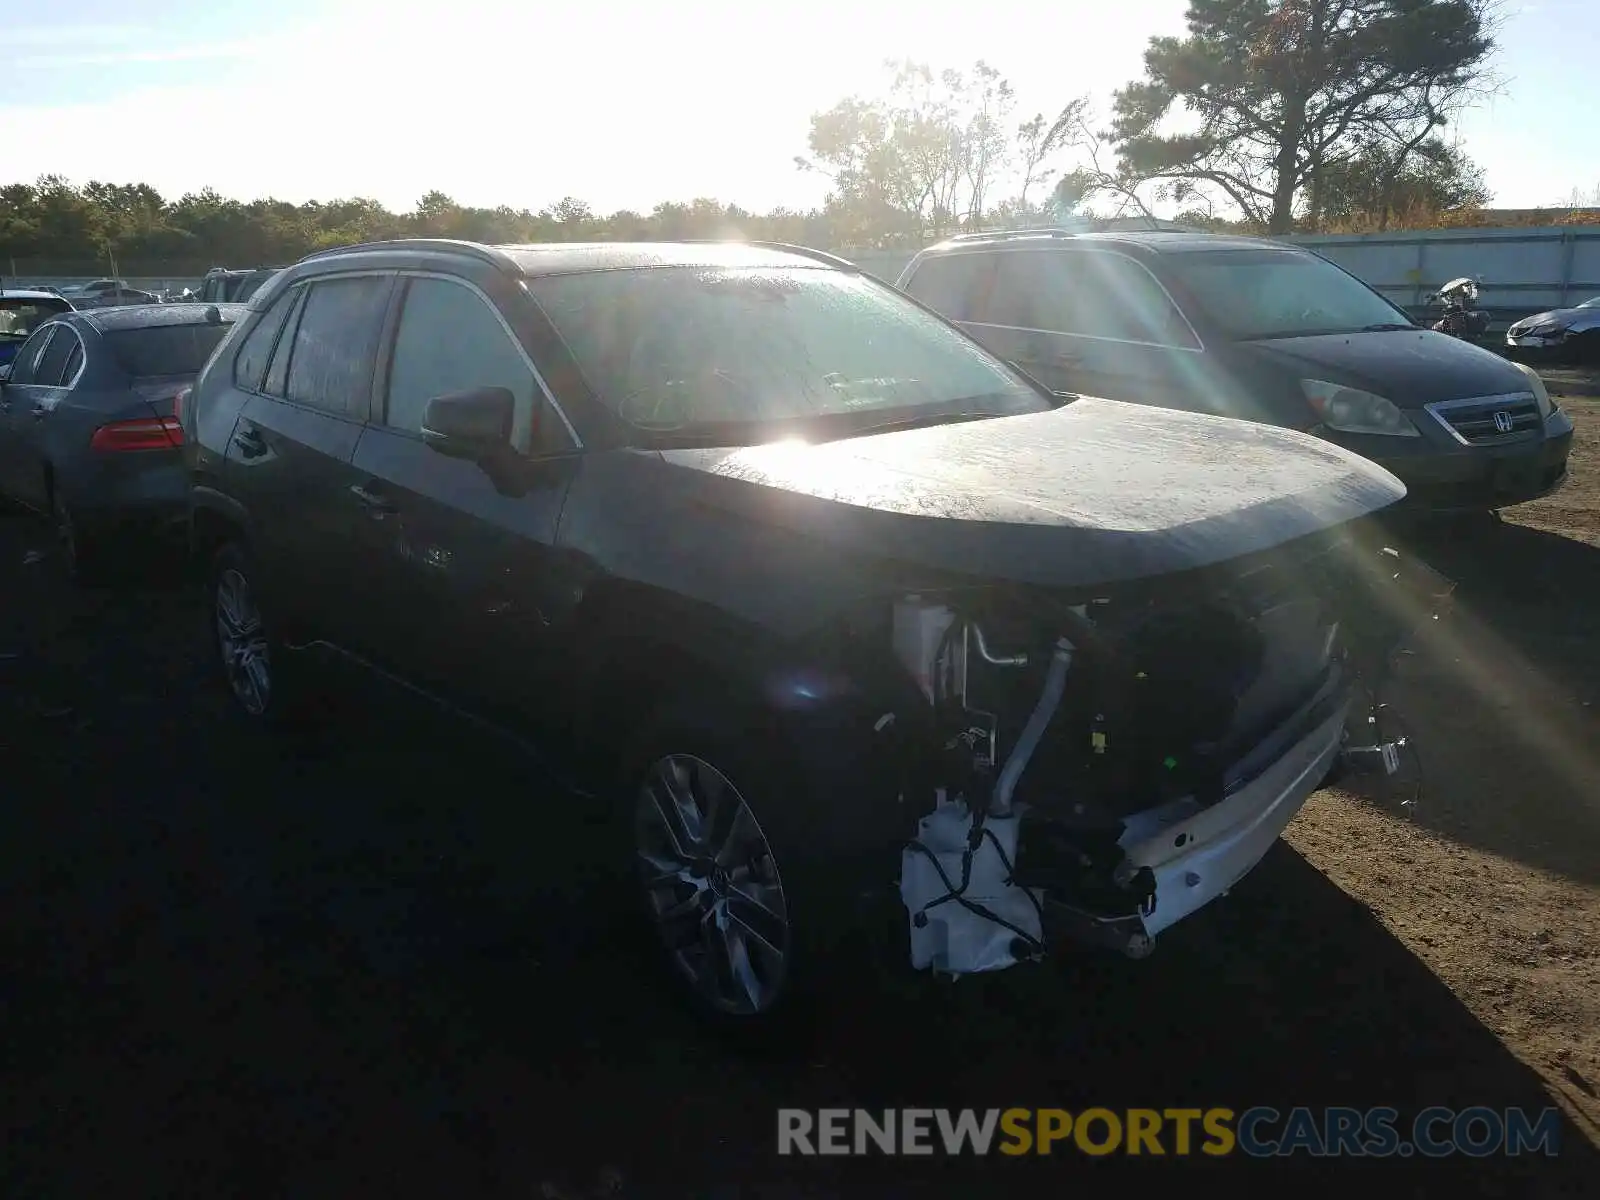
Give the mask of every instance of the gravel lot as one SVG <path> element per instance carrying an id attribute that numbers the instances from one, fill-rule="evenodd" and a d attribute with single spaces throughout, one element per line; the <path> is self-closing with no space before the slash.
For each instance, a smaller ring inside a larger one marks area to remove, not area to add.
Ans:
<path id="1" fill-rule="evenodd" d="M 199 616 L 185 591 L 148 586 L 123 594 L 72 591 L 58 577 L 42 530 L 19 517 L 0 518 L 0 792 L 8 801 L 0 921 L 2 1188 L 7 1196 L 971 1195 L 976 1188 L 1041 1191 L 1155 1174 L 1169 1183 L 1219 1171 L 1333 1195 L 1371 1177 L 1425 1195 L 1580 1195 L 1600 1181 L 1600 770 L 1600 405 L 1573 400 L 1584 436 L 1573 486 L 1505 522 L 1430 541 L 1428 555 L 1461 582 L 1459 615 L 1419 645 L 1396 697 L 1424 751 L 1426 793 L 1413 810 L 1392 795 L 1319 794 L 1262 866 L 1226 900 L 1165 937 L 1148 963 L 1079 958 L 952 985 L 911 977 L 890 934 L 841 950 L 841 994 L 784 1053 L 737 1052 L 712 1040 L 667 1002 L 603 874 L 585 869 L 595 837 L 558 784 L 516 751 L 392 698 L 344 694 L 317 744 L 276 744 L 241 734 L 199 666 Z M 1365 1162 L 1036 1159 L 1022 1161 L 794 1160 L 773 1153 L 777 1106 L 1089 1106 L 1549 1105 L 1555 1096 L 1568 1116 L 1559 1158 Z"/>

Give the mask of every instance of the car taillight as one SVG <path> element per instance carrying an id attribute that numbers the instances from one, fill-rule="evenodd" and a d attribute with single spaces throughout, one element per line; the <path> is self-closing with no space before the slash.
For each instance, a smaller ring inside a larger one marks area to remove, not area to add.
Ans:
<path id="1" fill-rule="evenodd" d="M 173 396 L 173 418 L 178 422 L 181 429 L 185 406 L 189 401 L 192 391 L 192 387 L 184 387 Z"/>
<path id="2" fill-rule="evenodd" d="M 99 427 L 92 436 L 90 445 L 92 450 L 99 452 L 165 450 L 183 446 L 183 434 L 176 417 L 143 418 L 113 422 Z"/>

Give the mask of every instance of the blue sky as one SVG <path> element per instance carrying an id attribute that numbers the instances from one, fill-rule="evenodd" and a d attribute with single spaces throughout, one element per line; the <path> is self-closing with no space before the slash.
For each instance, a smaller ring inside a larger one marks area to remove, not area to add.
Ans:
<path id="1" fill-rule="evenodd" d="M 296 200 L 365 194 L 402 209 L 435 187 L 466 203 L 540 207 L 570 193 L 603 210 L 709 195 L 757 209 L 814 204 L 823 185 L 797 172 L 791 159 L 804 151 L 809 114 L 850 93 L 875 91 L 887 56 L 961 67 L 983 57 L 1012 79 L 1024 114 L 1057 111 L 1070 97 L 1088 93 L 1103 111 L 1112 89 L 1137 75 L 1143 42 L 1154 33 L 1180 33 L 1184 0 L 1126 0 L 1104 5 L 988 0 L 979 8 L 886 0 L 871 5 L 833 0 L 708 0 L 678 6 L 640 0 L 590 0 L 558 9 L 514 0 L 461 0 L 415 9 L 369 0 L 139 0 L 77 0 L 67 7 L 25 6 L 9 14 L 0 37 L 0 125 L 6 132 L 0 183 L 30 180 L 42 173 L 152 184 L 170 196 L 209 185 L 228 195 Z M 1469 153 L 1486 167 L 1497 205 L 1518 207 L 1560 203 L 1574 189 L 1600 187 L 1600 125 L 1596 124 L 1595 48 L 1600 46 L 1600 0 L 1509 0 L 1497 64 L 1505 93 L 1464 118 L 1458 131 Z"/>

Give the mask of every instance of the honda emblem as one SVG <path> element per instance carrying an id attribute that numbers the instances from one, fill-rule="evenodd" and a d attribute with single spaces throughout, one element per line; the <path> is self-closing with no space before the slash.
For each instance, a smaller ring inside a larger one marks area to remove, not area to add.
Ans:
<path id="1" fill-rule="evenodd" d="M 1513 417 L 1508 411 L 1500 410 L 1493 413 L 1494 428 L 1501 433 L 1510 433 L 1513 428 Z"/>

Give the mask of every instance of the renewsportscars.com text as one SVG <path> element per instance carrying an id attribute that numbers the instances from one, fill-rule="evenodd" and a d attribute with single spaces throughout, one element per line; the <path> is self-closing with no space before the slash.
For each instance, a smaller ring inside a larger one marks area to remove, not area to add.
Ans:
<path id="1" fill-rule="evenodd" d="M 1555 1155 L 1559 1148 L 1560 1117 L 1556 1109 L 1428 1108 L 1406 1121 L 1395 1108 L 1251 1108 L 1238 1111 L 1227 1108 L 1114 1109 L 1094 1107 L 1074 1111 L 1060 1108 L 862 1110 L 858 1109 L 779 1109 L 777 1150 L 780 1155 L 1049 1155 L 1054 1153 L 1203 1156 L 1409 1157 Z"/>

